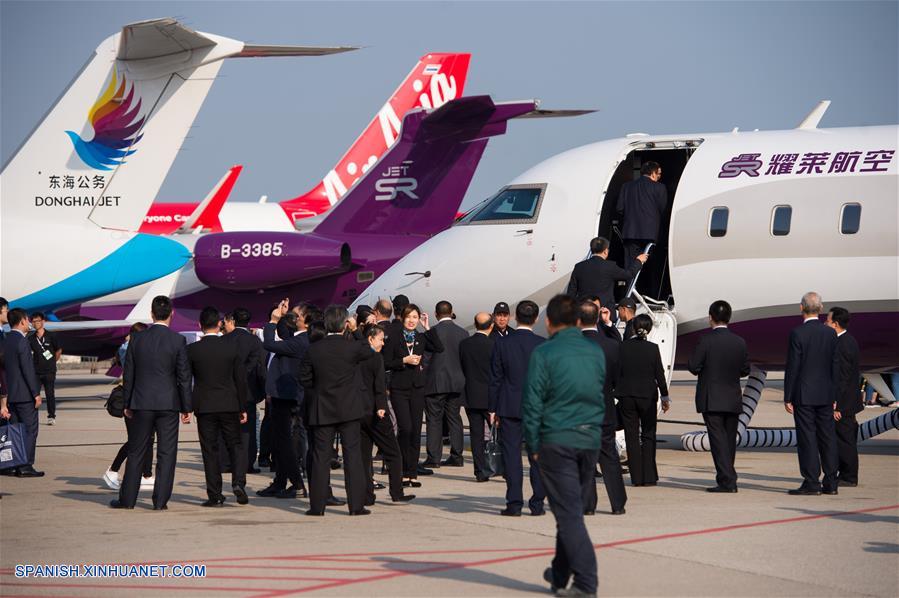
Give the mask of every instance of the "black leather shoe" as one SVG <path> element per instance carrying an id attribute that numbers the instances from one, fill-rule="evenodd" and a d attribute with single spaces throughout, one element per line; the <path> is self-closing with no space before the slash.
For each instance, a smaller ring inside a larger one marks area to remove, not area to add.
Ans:
<path id="1" fill-rule="evenodd" d="M 405 503 L 411 501 L 415 498 L 415 495 L 411 494 L 409 495 L 404 495 L 400 497 L 395 498 L 391 498 L 391 501 L 395 503 Z"/>
<path id="2" fill-rule="evenodd" d="M 18 468 L 13 467 L 15 468 L 9 468 L 0 470 L 0 476 L 14 476 L 18 473 Z"/>
<path id="3" fill-rule="evenodd" d="M 822 490 L 822 494 L 827 495 L 838 495 L 838 489 L 836 488 L 833 488 L 829 489 L 824 489 Z"/>
<path id="4" fill-rule="evenodd" d="M 264 489 L 256 492 L 256 496 L 266 497 L 270 497 L 275 496 L 279 493 L 285 490 L 285 488 L 276 485 L 273 483 Z"/>
<path id="5" fill-rule="evenodd" d="M 134 506 L 128 506 L 124 504 L 117 499 L 113 499 L 115 500 L 110 501 L 109 506 L 114 509 L 134 509 Z"/>
<path id="6" fill-rule="evenodd" d="M 369 506 L 373 506 L 376 502 L 376 500 L 372 498 L 369 498 L 365 500 L 364 504 L 366 507 Z"/>
<path id="7" fill-rule="evenodd" d="M 237 503 L 243 505 L 248 504 L 248 495 L 243 487 L 238 486 L 233 488 L 233 492 L 236 498 Z"/>
<path id="8" fill-rule="evenodd" d="M 425 469 L 429 468 L 434 469 L 438 469 L 441 467 L 441 463 L 437 463 L 429 461 L 424 461 L 418 465 L 419 473 L 421 469 Z M 427 473 L 423 475 L 428 475 Z"/>
<path id="9" fill-rule="evenodd" d="M 490 478 L 486 476 L 477 476 L 474 480 L 478 483 L 488 482 Z"/>
<path id="10" fill-rule="evenodd" d="M 451 467 L 464 467 L 464 459 L 456 459 L 448 458 L 440 463 L 442 466 Z"/>
<path id="11" fill-rule="evenodd" d="M 809 489 L 800 487 L 796 489 L 792 489 L 788 491 L 788 495 L 811 496 L 816 496 L 821 494 L 821 490 L 813 489 Z"/>
<path id="12" fill-rule="evenodd" d="M 346 505 L 346 501 L 339 499 L 332 495 L 332 496 L 328 497 L 325 502 L 326 506 L 342 506 Z"/>
<path id="13" fill-rule="evenodd" d="M 737 493 L 737 488 L 729 488 L 718 486 L 706 488 L 706 491 L 710 493 Z"/>
<path id="14" fill-rule="evenodd" d="M 280 491 L 273 495 L 275 498 L 284 499 L 293 499 L 297 497 L 297 490 L 295 486 L 291 486 Z"/>
<path id="15" fill-rule="evenodd" d="M 842 480 L 839 480 L 838 483 L 839 487 L 857 487 L 859 483 L 855 482 L 851 482 Z"/>
<path id="16" fill-rule="evenodd" d="M 563 586 L 558 586 L 555 584 L 551 567 L 544 569 L 543 577 L 546 582 L 550 584 L 550 588 L 553 593 L 557 592 L 560 589 L 565 587 Z"/>
<path id="17" fill-rule="evenodd" d="M 625 508 L 620 508 L 622 509 L 613 509 L 611 512 L 612 515 L 624 515 L 626 512 Z"/>
<path id="18" fill-rule="evenodd" d="M 201 506 L 206 507 L 223 507 L 225 500 L 223 496 L 222 498 L 218 499 L 209 499 L 202 503 L 201 502 Z"/>
<path id="19" fill-rule="evenodd" d="M 306 517 L 307 516 L 312 516 L 323 517 L 325 512 L 321 511 L 315 511 L 311 509 L 310 509 L 305 512 Z"/>
<path id="20" fill-rule="evenodd" d="M 403 482 L 403 487 L 414 487 L 416 488 L 421 487 L 421 483 L 415 480 L 407 480 Z"/>
<path id="21" fill-rule="evenodd" d="M 386 487 L 383 483 L 379 482 L 374 482 L 373 487 L 374 490 L 381 490 L 386 488 Z"/>
<path id="22" fill-rule="evenodd" d="M 167 505 L 154 505 L 153 508 L 154 511 L 164 511 L 168 510 L 167 507 Z"/>
<path id="23" fill-rule="evenodd" d="M 23 478 L 30 478 L 43 477 L 46 473 L 34 469 L 33 466 L 27 465 L 29 466 L 20 467 L 15 474 L 16 477 Z"/>
<path id="24" fill-rule="evenodd" d="M 595 597 L 597 593 L 592 593 L 586 592 L 574 586 L 566 589 L 559 589 L 555 592 L 557 597 L 584 598 Z"/>
<path id="25" fill-rule="evenodd" d="M 351 516 L 360 516 L 372 514 L 370 510 L 365 508 L 363 508 L 355 511 L 352 511 L 348 514 Z"/>
<path id="26" fill-rule="evenodd" d="M 530 512 L 530 516 L 543 516 L 546 514 L 545 510 L 541 510 L 539 511 L 532 511 Z"/>
<path id="27" fill-rule="evenodd" d="M 417 475 L 421 475 L 426 476 L 433 475 L 434 473 L 433 469 L 428 468 L 421 465 L 419 465 L 417 469 Z"/>
<path id="28" fill-rule="evenodd" d="M 585 510 L 584 512 L 584 516 L 594 516 L 596 512 L 594 511 L 596 510 Z"/>
<path id="29" fill-rule="evenodd" d="M 509 508 L 507 508 L 500 511 L 500 515 L 505 516 L 514 517 L 518 517 L 522 516 L 520 511 L 515 511 Z"/>

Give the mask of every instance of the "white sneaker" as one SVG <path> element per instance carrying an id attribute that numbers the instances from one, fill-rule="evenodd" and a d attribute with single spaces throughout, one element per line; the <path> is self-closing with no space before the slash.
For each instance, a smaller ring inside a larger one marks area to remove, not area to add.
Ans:
<path id="1" fill-rule="evenodd" d="M 142 477 L 140 486 L 141 490 L 149 489 L 153 489 L 155 482 L 155 477 L 146 478 Z"/>
<path id="2" fill-rule="evenodd" d="M 55 424 L 55 418 L 53 417 L 49 417 L 47 421 L 47 425 L 51 426 Z"/>
<path id="3" fill-rule="evenodd" d="M 120 486 L 119 476 L 117 472 L 111 470 L 107 470 L 103 476 L 103 481 L 109 489 L 114 490 L 119 490 Z"/>

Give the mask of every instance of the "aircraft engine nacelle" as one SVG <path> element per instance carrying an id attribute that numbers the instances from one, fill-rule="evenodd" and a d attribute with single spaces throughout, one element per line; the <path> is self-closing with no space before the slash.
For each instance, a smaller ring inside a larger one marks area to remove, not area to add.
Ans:
<path id="1" fill-rule="evenodd" d="M 253 290 L 273 288 L 339 273 L 348 270 L 351 264 L 351 254 L 349 244 L 314 234 L 263 232 L 234 232 L 213 234 L 201 237 L 196 244 L 194 252 L 195 269 L 198 279 L 209 287 L 226 290 Z"/>

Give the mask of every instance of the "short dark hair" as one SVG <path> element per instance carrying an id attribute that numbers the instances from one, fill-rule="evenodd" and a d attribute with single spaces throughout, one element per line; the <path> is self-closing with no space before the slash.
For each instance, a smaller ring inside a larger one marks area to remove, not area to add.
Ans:
<path id="1" fill-rule="evenodd" d="M 604 305 L 601 298 L 597 295 L 590 295 L 585 298 L 585 299 L 591 302 L 598 303 L 602 306 Z"/>
<path id="2" fill-rule="evenodd" d="M 251 312 L 247 308 L 241 307 L 236 307 L 230 314 L 232 320 L 233 320 L 236 327 L 247 327 L 251 320 Z"/>
<path id="3" fill-rule="evenodd" d="M 729 323 L 732 316 L 732 309 L 729 303 L 723 300 L 717 300 L 710 305 L 709 310 L 709 315 L 713 321 L 724 324 Z"/>
<path id="4" fill-rule="evenodd" d="M 379 326 L 375 324 L 367 324 L 363 329 L 363 334 L 367 340 L 375 338 L 379 334 L 384 334 L 384 330 Z"/>
<path id="5" fill-rule="evenodd" d="M 649 175 L 654 173 L 660 169 L 660 165 L 656 162 L 652 161 L 647 161 L 642 164 L 641 169 L 641 175 Z"/>
<path id="6" fill-rule="evenodd" d="M 44 313 L 39 311 L 38 311 L 31 313 L 31 319 L 38 318 L 42 320 L 47 320 L 47 319 Z"/>
<path id="7" fill-rule="evenodd" d="M 24 309 L 20 308 L 14 308 L 8 311 L 7 318 L 10 327 L 15 327 L 19 325 L 22 321 L 27 320 L 27 314 Z"/>
<path id="8" fill-rule="evenodd" d="M 646 338 L 651 330 L 652 330 L 653 324 L 652 318 L 646 314 L 640 314 L 633 318 L 632 323 L 634 332 L 641 338 Z"/>
<path id="9" fill-rule="evenodd" d="M 521 324 L 528 326 L 532 325 L 536 322 L 539 315 L 539 308 L 537 304 L 530 300 L 523 300 L 517 304 L 515 312 L 516 321 Z"/>
<path id="10" fill-rule="evenodd" d="M 409 299 L 404 295 L 397 295 L 393 300 L 392 304 L 393 306 L 393 310 L 395 314 L 401 314 L 404 310 L 410 303 Z"/>
<path id="11" fill-rule="evenodd" d="M 145 330 L 149 327 L 142 322 L 136 322 L 130 327 L 129 331 L 129 335 Z"/>
<path id="12" fill-rule="evenodd" d="M 305 322 L 305 315 L 309 309 L 315 307 L 314 305 L 308 302 L 304 301 L 300 301 L 291 309 L 296 310 L 297 314 L 302 314 Z"/>
<path id="13" fill-rule="evenodd" d="M 2 308 L 8 306 L 9 304 L 7 300 L 3 297 L 0 297 L 0 310 L 2 310 Z"/>
<path id="14" fill-rule="evenodd" d="M 850 312 L 846 308 L 835 306 L 830 309 L 829 311 L 832 321 L 836 323 L 843 329 L 848 329 L 848 325 L 850 321 Z"/>
<path id="15" fill-rule="evenodd" d="M 610 245 L 609 240 L 603 237 L 596 237 L 590 241 L 590 250 L 591 254 L 599 254 L 605 251 Z"/>
<path id="16" fill-rule="evenodd" d="M 453 315 L 453 307 L 451 303 L 447 301 L 443 300 L 438 302 L 435 307 L 435 314 L 438 318 L 442 318 L 449 317 Z"/>
<path id="17" fill-rule="evenodd" d="M 579 318 L 581 325 L 591 327 L 596 325 L 599 320 L 599 310 L 593 302 L 589 301 L 582 301 L 579 306 Z"/>
<path id="18" fill-rule="evenodd" d="M 324 316 L 324 322 L 327 333 L 341 333 L 344 331 L 348 317 L 348 311 L 346 307 L 341 305 L 330 305 L 325 309 Z"/>
<path id="19" fill-rule="evenodd" d="M 308 334 L 310 343 L 316 342 L 326 337 L 327 335 L 324 322 L 320 320 L 315 320 L 308 323 Z"/>
<path id="20" fill-rule="evenodd" d="M 414 311 L 421 317 L 421 311 L 419 307 L 415 304 L 410 303 L 403 308 L 401 312 L 401 320 L 405 320 L 406 317 Z"/>
<path id="21" fill-rule="evenodd" d="M 152 300 L 151 309 L 151 313 L 154 321 L 163 321 L 168 319 L 172 315 L 173 307 L 171 299 L 167 296 L 163 295 L 158 295 Z"/>
<path id="22" fill-rule="evenodd" d="M 546 312 L 546 316 L 552 326 L 573 326 L 577 325 L 579 314 L 576 302 L 570 295 L 560 294 L 553 297 L 547 305 Z"/>
<path id="23" fill-rule="evenodd" d="M 479 323 L 476 316 L 474 320 L 474 325 L 476 330 L 481 331 L 485 331 L 489 329 L 493 323 L 493 318 L 492 314 L 488 314 L 488 318 L 482 323 Z"/>
<path id="24" fill-rule="evenodd" d="M 378 300 L 374 307 L 374 312 L 384 318 L 390 318 L 393 312 L 393 307 L 390 301 L 382 298 Z"/>
<path id="25" fill-rule="evenodd" d="M 286 340 L 293 336 L 298 329 L 297 323 L 298 321 L 298 316 L 293 312 L 289 312 L 281 317 L 276 326 L 276 331 L 278 335 L 282 340 Z"/>
<path id="26" fill-rule="evenodd" d="M 311 322 L 318 321 L 324 321 L 324 314 L 322 310 L 318 307 L 310 304 L 305 308 L 304 315 L 304 324 L 308 327 Z"/>
<path id="27" fill-rule="evenodd" d="M 205 330 L 215 327 L 217 327 L 221 319 L 221 314 L 214 306 L 206 306 L 201 311 L 199 318 L 199 323 L 202 329 Z"/>

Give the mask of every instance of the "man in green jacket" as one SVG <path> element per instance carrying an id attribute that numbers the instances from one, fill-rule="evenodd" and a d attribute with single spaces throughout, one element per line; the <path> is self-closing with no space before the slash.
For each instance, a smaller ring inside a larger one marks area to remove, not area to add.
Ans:
<path id="1" fill-rule="evenodd" d="M 556 555 L 544 576 L 558 596 L 595 596 L 597 589 L 597 568 L 595 552 L 583 519 L 584 506 L 582 498 L 589 484 L 594 484 L 594 468 L 601 445 L 601 433 L 605 407 L 603 392 L 605 376 L 605 359 L 601 348 L 585 339 L 576 326 L 578 318 L 578 307 L 574 299 L 566 295 L 558 295 L 550 300 L 546 310 L 546 326 L 551 338 L 534 350 L 530 358 L 522 405 L 522 414 L 525 440 L 529 453 L 539 465 L 542 480 L 557 524 Z M 567 587 L 572 574 L 574 578 L 572 586 Z"/>

